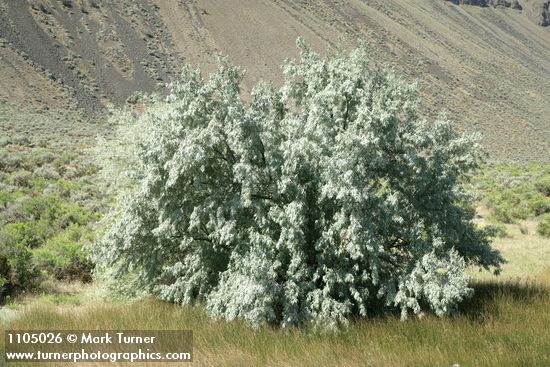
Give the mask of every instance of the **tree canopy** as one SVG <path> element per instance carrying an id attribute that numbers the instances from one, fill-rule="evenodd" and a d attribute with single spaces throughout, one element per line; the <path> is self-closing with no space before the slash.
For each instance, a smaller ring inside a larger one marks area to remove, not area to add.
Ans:
<path id="1" fill-rule="evenodd" d="M 300 57 L 284 65 L 285 82 L 280 89 L 262 81 L 252 91 L 249 103 L 241 97 L 242 71 L 222 59 L 218 71 L 205 80 L 200 71 L 185 67 L 166 99 L 153 101 L 143 115 L 133 115 L 127 111 L 120 114 L 120 139 L 104 146 L 111 159 L 101 159 L 119 189 L 115 206 L 104 221 L 105 233 L 92 250 L 95 263 L 114 277 L 132 274 L 143 288 L 163 299 L 181 304 L 203 303 L 214 318 L 243 319 L 254 326 L 269 324 L 287 326 L 310 322 L 331 327 L 346 324 L 351 316 L 367 316 L 372 312 L 400 309 L 403 317 L 430 309 L 438 315 L 451 314 L 462 299 L 472 293 L 465 270 L 469 265 L 498 269 L 504 259 L 490 247 L 489 232 L 474 225 L 470 197 L 461 184 L 480 163 L 481 152 L 478 135 L 457 134 L 444 116 L 429 124 L 417 114 L 419 99 L 416 85 L 405 81 L 389 68 L 371 68 L 366 47 L 361 46 L 349 53 L 336 52 L 324 57 L 299 42 Z"/>

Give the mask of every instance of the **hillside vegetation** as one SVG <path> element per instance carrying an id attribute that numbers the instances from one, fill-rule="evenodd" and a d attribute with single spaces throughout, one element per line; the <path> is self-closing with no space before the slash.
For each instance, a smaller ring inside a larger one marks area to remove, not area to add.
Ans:
<path id="1" fill-rule="evenodd" d="M 96 135 L 106 130 L 104 126 L 85 123 L 78 114 L 55 110 L 22 109 L 6 103 L 0 103 L 0 131 L 2 135 L 0 142 L 0 302 L 4 303 L 13 295 L 35 289 L 46 276 L 67 280 L 91 281 L 92 266 L 82 245 L 93 240 L 92 224 L 99 218 L 102 195 L 98 189 L 95 174 L 97 170 L 91 159 L 89 150 L 95 143 Z"/>
<path id="2" fill-rule="evenodd" d="M 0 98 L 14 102 L 59 108 L 78 107 L 97 116 L 108 106 L 121 103 L 136 91 L 151 91 L 161 87 L 179 73 L 183 61 L 213 70 L 217 53 L 229 55 L 231 61 L 247 70 L 245 87 L 250 88 L 258 79 L 281 81 L 279 67 L 285 58 L 295 56 L 294 41 L 300 34 L 317 50 L 324 50 L 327 43 L 354 47 L 359 38 L 370 43 L 371 59 L 378 63 L 390 63 L 409 78 L 417 78 L 425 101 L 422 113 L 432 117 L 443 109 L 447 109 L 462 130 L 484 132 L 486 146 L 493 160 L 550 162 L 549 106 L 550 96 L 550 28 L 537 25 L 538 6 L 546 4 L 538 0 L 520 1 L 522 9 L 457 5 L 450 1 L 438 0 L 409 1 L 405 0 L 295 1 L 286 0 L 182 1 L 142 0 L 137 1 L 43 0 L 16 1 L 0 0 Z"/>

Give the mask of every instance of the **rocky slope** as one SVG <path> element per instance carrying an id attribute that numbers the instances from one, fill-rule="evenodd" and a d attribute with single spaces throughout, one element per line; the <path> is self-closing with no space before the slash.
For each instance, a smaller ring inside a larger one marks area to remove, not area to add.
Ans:
<path id="1" fill-rule="evenodd" d="M 539 25 L 544 26 L 550 26 L 550 1 L 544 0 L 532 0 L 528 3 L 530 4 L 530 9 L 528 9 L 530 13 L 530 17 Z"/>
<path id="2" fill-rule="evenodd" d="M 418 80 L 424 101 L 423 114 L 432 117 L 446 109 L 460 129 L 481 131 L 485 136 L 485 144 L 493 159 L 550 161 L 550 27 L 542 27 L 547 21 L 548 1 L 532 0 L 506 1 L 384 0 L 134 0 L 0 0 L 0 100 L 43 108 L 77 109 L 92 117 L 101 115 L 108 107 L 121 104 L 135 92 L 159 90 L 177 74 L 183 62 L 198 64 L 207 72 L 216 67 L 216 54 L 226 54 L 235 63 L 246 69 L 245 92 L 259 79 L 281 81 L 280 66 L 284 59 L 296 55 L 295 40 L 300 34 L 316 49 L 324 51 L 327 45 L 353 47 L 360 38 L 370 43 L 373 64 L 391 64 L 409 78 Z M 469 6 L 465 3 L 476 3 L 483 6 Z"/>
<path id="3" fill-rule="evenodd" d="M 14 75 L 14 81 L 22 78 L 39 81 L 11 87 L 33 97 L 35 101 L 47 100 L 50 92 L 42 93 L 43 76 L 49 79 L 51 88 L 64 90 L 66 95 L 88 112 L 97 113 L 112 102 L 118 103 L 137 90 L 152 90 L 158 82 L 169 81 L 169 74 L 179 62 L 172 57 L 169 36 L 164 33 L 164 26 L 150 1 L 134 1 L 126 3 L 117 1 L 103 1 L 47 0 L 39 1 L 1 0 L 0 5 L 0 34 L 3 50 L 2 71 Z M 8 88 L 3 93 L 5 98 L 13 97 L 12 91 Z M 34 73 L 27 70 L 29 66 L 34 67 Z M 11 83 L 3 78 L 2 84 Z"/>
<path id="4" fill-rule="evenodd" d="M 522 0 L 522 3 L 518 0 L 447 0 L 457 5 L 461 4 L 487 7 L 491 6 L 496 8 L 497 7 L 511 8 L 517 10 L 523 10 L 525 6 L 530 18 L 537 24 L 541 26 L 546 26 L 550 25 L 550 1 L 546 0 Z"/>
<path id="5" fill-rule="evenodd" d="M 510 7 L 514 9 L 520 10 L 523 8 L 520 4 L 518 0 L 511 1 L 505 0 L 446 0 L 452 2 L 455 4 L 462 4 L 480 6 L 485 7 L 489 6 L 498 7 Z"/>

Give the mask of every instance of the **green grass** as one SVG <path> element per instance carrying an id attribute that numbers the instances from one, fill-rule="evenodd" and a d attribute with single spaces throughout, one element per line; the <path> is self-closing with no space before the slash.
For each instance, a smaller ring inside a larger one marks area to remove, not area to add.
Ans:
<path id="1" fill-rule="evenodd" d="M 79 306 L 82 302 L 79 296 L 74 294 L 44 294 L 39 298 L 39 302 L 45 304 L 64 305 Z"/>

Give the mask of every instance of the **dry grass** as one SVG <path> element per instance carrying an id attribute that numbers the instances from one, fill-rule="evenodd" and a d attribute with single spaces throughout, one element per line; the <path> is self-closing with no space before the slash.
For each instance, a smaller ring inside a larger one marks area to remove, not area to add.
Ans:
<path id="1" fill-rule="evenodd" d="M 502 272 L 498 277 L 488 272 L 479 272 L 472 270 L 472 274 L 476 279 L 497 281 L 503 279 L 529 278 L 541 273 L 550 266 L 550 238 L 544 238 L 537 234 L 535 221 L 522 221 L 521 223 L 505 225 L 507 230 L 507 236 L 503 238 L 498 238 L 494 240 L 493 247 L 499 250 L 508 261 L 502 268 Z M 528 231 L 526 234 L 521 233 L 520 226 Z"/>
<path id="2" fill-rule="evenodd" d="M 474 282 L 475 296 L 461 305 L 461 314 L 453 318 L 438 318 L 433 316 L 401 322 L 396 314 L 352 322 L 351 326 L 337 334 L 324 333 L 308 328 L 284 330 L 267 328 L 255 332 L 239 322 L 213 322 L 202 309 L 183 308 L 155 300 L 143 300 L 129 304 L 102 301 L 97 286 L 87 286 L 47 283 L 43 286 L 51 295 L 30 299 L 15 312 L 9 310 L 10 320 L 0 321 L 0 329 L 100 329 L 192 329 L 194 334 L 194 362 L 188 365 L 205 366 L 451 366 L 456 363 L 463 366 L 550 366 L 550 312 L 550 269 L 535 275 L 537 270 L 548 264 L 550 243 L 532 234 L 523 235 L 512 226 L 508 229 L 512 237 L 498 240 L 494 245 L 503 251 L 510 261 L 505 267 L 502 278 L 496 279 L 481 273 Z M 139 366 L 164 366 L 160 363 L 143 364 Z M 98 366 L 102 364 L 87 363 L 83 366 Z M 0 335 L 0 346 L 4 335 L 3 331 Z M 512 277 L 523 275 L 522 280 Z M 0 315 L 9 314 L 3 309 Z M 36 367 L 41 364 L 31 363 Z"/>
<path id="3" fill-rule="evenodd" d="M 45 303 L 36 303 L 24 310 L 18 319 L 5 326 L 10 329 L 168 329 L 178 328 L 194 330 L 194 365 L 203 366 L 451 366 L 455 363 L 466 366 L 548 366 L 550 362 L 550 331 L 547 327 L 550 322 L 549 271 L 537 282 L 476 283 L 476 296 L 462 306 L 463 314 L 455 318 L 440 319 L 432 316 L 401 322 L 397 317 L 391 316 L 354 322 L 350 327 L 337 334 L 326 334 L 307 329 L 277 330 L 266 328 L 256 332 L 239 323 L 212 322 L 202 310 L 182 309 L 176 306 L 153 300 L 144 300 L 130 305 L 98 302 L 68 307 Z"/>

